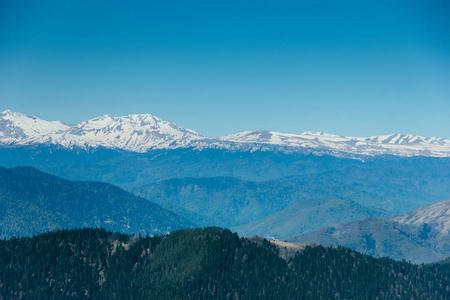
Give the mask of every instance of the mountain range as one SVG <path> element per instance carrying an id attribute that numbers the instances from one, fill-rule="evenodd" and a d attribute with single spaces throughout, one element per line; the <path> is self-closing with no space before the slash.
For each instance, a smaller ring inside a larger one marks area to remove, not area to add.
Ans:
<path id="1" fill-rule="evenodd" d="M 422 137 L 414 135 L 402 134 L 383 135 L 361 138 L 334 135 L 321 132 L 305 132 L 298 134 L 291 134 L 268 131 L 248 131 L 216 138 L 208 138 L 192 130 L 182 128 L 174 123 L 162 120 L 149 114 L 139 114 L 120 117 L 112 117 L 105 115 L 75 124 L 70 124 L 59 121 L 46 121 L 39 118 L 5 110 L 0 116 L 0 145 L 18 146 L 42 144 L 48 144 L 59 145 L 66 148 L 80 147 L 85 148 L 95 148 L 102 147 L 143 153 L 153 149 L 164 149 L 193 148 L 198 149 L 213 148 L 252 151 L 260 149 L 266 150 L 275 148 L 281 151 L 289 152 L 298 151 L 307 153 L 326 154 L 337 156 L 366 156 L 387 155 L 412 156 L 450 157 L 450 140 L 439 138 Z"/>
<path id="2" fill-rule="evenodd" d="M 245 132 L 218 138 L 210 138 L 147 114 L 118 117 L 103 116 L 77 124 L 44 121 L 32 116 L 6 111 L 0 115 L 0 165 L 11 169 L 2 169 L 3 174 L 0 219 L 3 237 L 30 235 L 57 228 L 102 227 L 127 233 L 146 232 L 156 234 L 193 226 L 218 226 L 230 228 L 243 235 L 261 235 L 305 243 L 316 242 L 333 245 L 346 245 L 367 254 L 407 259 L 416 262 L 437 261 L 450 253 L 445 247 L 447 234 L 439 233 L 437 228 L 449 228 L 445 214 L 432 226 L 426 221 L 421 224 L 408 224 L 415 220 L 429 220 L 421 212 L 403 222 L 395 219 L 414 210 L 450 198 L 450 143 L 446 139 L 399 135 L 353 138 L 320 133 L 287 134 L 268 131 Z M 28 165 L 37 169 L 17 168 Z M 13 183 L 21 173 L 20 183 Z"/>
<path id="3" fill-rule="evenodd" d="M 34 235 L 57 229 L 100 227 L 124 233 L 163 234 L 182 228 L 215 225 L 230 227 L 238 225 L 232 229 L 246 236 L 260 235 L 286 239 L 292 242 L 304 244 L 317 243 L 334 246 L 342 245 L 372 256 L 387 256 L 397 259 L 406 259 L 415 263 L 434 262 L 450 256 L 450 217 L 450 200 L 422 207 L 410 213 L 391 216 L 387 211 L 366 207 L 354 201 L 331 198 L 316 199 L 302 198 L 300 194 L 292 193 L 296 188 L 283 181 L 263 182 L 259 183 L 242 181 L 232 178 L 174 179 L 151 186 L 152 191 L 146 188 L 148 200 L 138 197 L 119 188 L 105 183 L 70 181 L 27 167 L 19 167 L 8 169 L 0 167 L 0 238 Z M 277 193 L 269 195 L 275 191 L 274 186 L 280 186 Z"/>
<path id="4" fill-rule="evenodd" d="M 179 214 L 200 225 L 208 225 L 212 224 L 236 229 L 240 234 L 251 235 L 268 235 L 283 239 L 311 230 L 343 221 L 357 219 L 370 216 L 386 217 L 395 213 L 405 213 L 421 206 L 437 202 L 450 195 L 450 163 L 439 159 L 434 166 L 429 159 L 420 160 L 408 166 L 403 159 L 399 162 L 391 160 L 383 162 L 364 163 L 357 161 L 358 165 L 351 165 L 333 170 L 332 164 L 328 163 L 328 169 L 323 170 L 315 168 L 315 172 L 273 180 L 252 181 L 229 177 L 174 178 L 155 182 L 132 188 L 132 192 Z M 315 163 L 320 163 L 323 157 L 314 157 Z M 247 164 L 248 171 L 254 170 L 252 166 Z M 262 165 L 266 162 L 262 159 L 258 162 Z M 341 159 L 341 163 L 353 161 Z M 297 159 L 297 165 L 304 161 Z M 324 164 L 331 161 L 325 159 Z"/>

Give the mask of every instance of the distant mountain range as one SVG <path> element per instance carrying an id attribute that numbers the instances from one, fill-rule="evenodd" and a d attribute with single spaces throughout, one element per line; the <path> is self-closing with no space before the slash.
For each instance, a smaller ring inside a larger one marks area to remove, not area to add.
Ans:
<path id="1" fill-rule="evenodd" d="M 320 154 L 327 154 L 337 156 L 369 156 L 386 155 L 411 156 L 450 157 L 450 139 L 423 137 L 413 135 L 397 134 L 361 138 L 333 135 L 320 132 L 305 132 L 298 134 L 291 134 L 268 131 L 248 131 L 226 136 L 214 138 L 207 138 L 192 130 L 182 128 L 174 123 L 162 120 L 149 114 L 140 114 L 118 117 L 102 116 L 76 124 L 70 124 L 59 121 L 45 121 L 36 117 L 6 110 L 0 114 L 0 145 L 7 146 L 20 146 L 46 144 L 51 145 L 59 145 L 66 148 L 80 147 L 85 148 L 96 148 L 101 147 L 143 153 L 153 149 L 168 149 L 189 148 L 202 149 L 213 148 L 237 150 L 242 151 L 271 150 Z"/>

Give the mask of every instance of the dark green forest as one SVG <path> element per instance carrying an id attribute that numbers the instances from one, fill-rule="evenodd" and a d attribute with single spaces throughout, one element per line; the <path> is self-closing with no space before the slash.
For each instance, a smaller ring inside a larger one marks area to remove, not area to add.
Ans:
<path id="1" fill-rule="evenodd" d="M 0 241 L 0 299 L 228 299 L 450 299 L 450 266 L 447 261 L 430 265 L 416 265 L 403 261 L 396 261 L 385 258 L 373 258 L 342 247 L 309 246 L 292 257 L 285 260 L 279 256 L 279 249 L 267 240 L 256 242 L 240 237 L 228 230 L 214 227 L 200 229 L 192 229 L 175 231 L 165 236 L 139 236 L 114 233 L 101 229 L 60 230 L 25 238 L 14 238 Z"/>

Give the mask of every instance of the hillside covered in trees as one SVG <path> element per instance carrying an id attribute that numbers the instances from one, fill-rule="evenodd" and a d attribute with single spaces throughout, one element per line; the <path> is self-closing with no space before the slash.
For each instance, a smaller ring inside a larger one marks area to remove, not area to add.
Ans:
<path id="1" fill-rule="evenodd" d="M 29 236 L 47 232 L 56 229 L 66 229 L 88 227 L 100 227 L 129 234 L 138 233 L 162 234 L 173 230 L 194 227 L 192 223 L 182 217 L 151 202 L 109 184 L 96 182 L 69 181 L 40 171 L 32 167 L 0 168 L 0 238 L 8 238 L 14 236 Z"/>
<path id="2" fill-rule="evenodd" d="M 280 249 L 267 241 L 253 242 L 227 230 L 216 227 L 175 231 L 166 236 L 133 236 L 110 232 L 100 229 L 61 230 L 29 238 L 14 238 L 0 241 L 0 299 L 190 299 L 411 299 L 450 299 L 450 265 L 446 262 L 430 265 L 418 265 L 386 259 L 373 258 L 342 247 L 307 247 L 291 258 L 285 260 L 278 255 Z"/>

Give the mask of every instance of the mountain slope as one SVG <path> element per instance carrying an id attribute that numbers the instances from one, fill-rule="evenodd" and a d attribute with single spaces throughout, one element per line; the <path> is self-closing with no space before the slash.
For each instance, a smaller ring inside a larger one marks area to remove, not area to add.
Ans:
<path id="1" fill-rule="evenodd" d="M 375 218 L 369 218 L 341 223 L 301 234 L 289 239 L 293 242 L 306 243 L 316 242 L 325 245 L 342 245 L 373 256 L 388 256 L 397 259 L 406 259 L 417 263 L 438 261 L 450 256 L 450 234 L 448 230 L 450 222 L 450 216 L 449 212 L 450 200 L 422 207 L 410 213 L 394 216 L 386 220 L 382 220 Z"/>
<path id="2" fill-rule="evenodd" d="M 442 235 L 446 235 L 450 234 L 450 200 L 446 200 L 433 204 L 421 207 L 417 209 L 410 213 L 395 216 L 390 219 L 402 224 L 411 225 L 422 225 L 427 224 Z"/>
<path id="3" fill-rule="evenodd" d="M 279 212 L 268 216 L 252 223 L 233 228 L 236 231 L 241 235 L 248 236 L 253 235 L 270 236 L 279 239 L 284 239 L 309 231 L 336 224 L 345 221 L 354 220 L 372 216 L 383 217 L 388 217 L 390 214 L 385 211 L 365 207 L 353 201 L 338 199 L 313 199 L 303 201 L 292 206 L 290 206 Z"/>
<path id="4" fill-rule="evenodd" d="M 398 260 L 403 259 L 416 263 L 426 263 L 439 261 L 449 256 L 450 252 L 442 250 L 436 244 L 433 237 L 428 232 L 428 226 L 413 227 L 386 220 L 374 218 L 366 218 L 364 219 L 345 222 L 313 231 L 304 233 L 287 240 L 291 242 L 310 244 L 311 243 L 318 243 L 322 245 L 327 245 L 336 246 L 341 245 L 365 254 L 377 257 L 382 257 L 387 256 Z"/>
<path id="5" fill-rule="evenodd" d="M 23 167 L 8 169 L 0 167 L 0 237 L 27 236 L 61 228 L 102 227 L 112 230 L 128 233 L 146 233 L 155 234 L 192 226 L 192 224 L 183 218 L 151 202 L 133 195 L 117 187 L 105 183 L 68 181 L 54 176 L 43 173 L 33 168 Z"/>
<path id="6" fill-rule="evenodd" d="M 306 132 L 299 134 L 291 134 L 268 131 L 248 131 L 217 138 L 206 138 L 192 130 L 182 128 L 172 122 L 168 122 L 148 114 L 138 114 L 119 117 L 102 116 L 73 125 L 66 124 L 61 122 L 48 122 L 32 116 L 28 116 L 7 110 L 0 114 L 0 145 L 19 146 L 43 144 L 59 145 L 68 148 L 78 147 L 85 148 L 95 148 L 102 147 L 144 153 L 152 149 L 163 149 L 194 148 L 198 150 L 207 149 L 227 149 L 235 151 L 256 151 L 254 150 L 293 152 L 321 155 L 326 154 L 341 157 L 349 157 L 361 159 L 366 156 L 391 155 L 406 156 L 450 157 L 450 140 L 439 138 L 432 138 L 401 134 L 385 135 L 363 138 L 359 138 L 320 133 Z"/>
<path id="7" fill-rule="evenodd" d="M 229 227 L 245 224 L 281 210 L 293 201 L 297 201 L 296 196 L 292 191 L 293 187 L 278 181 L 259 182 L 245 181 L 228 177 L 212 177 L 210 178 L 188 178 L 174 179 L 158 182 L 133 189 L 134 193 L 158 204 L 204 226 L 211 225 Z"/>
<path id="8" fill-rule="evenodd" d="M 277 248 L 265 240 L 257 243 L 241 238 L 227 230 L 216 228 L 177 231 L 163 237 L 145 237 L 121 235 L 97 229 L 58 231 L 33 237 L 0 241 L 0 295 L 8 299 L 154 299 L 368 299 L 448 299 L 450 295 L 448 280 L 450 269 L 447 263 L 419 266 L 387 259 L 375 259 L 344 248 L 307 247 L 287 262 L 277 254 Z"/>

